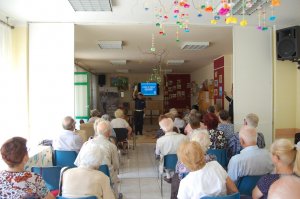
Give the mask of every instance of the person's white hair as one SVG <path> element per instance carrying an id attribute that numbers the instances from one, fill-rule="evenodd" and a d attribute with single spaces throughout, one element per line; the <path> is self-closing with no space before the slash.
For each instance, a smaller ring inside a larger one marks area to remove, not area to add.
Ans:
<path id="1" fill-rule="evenodd" d="M 100 118 L 96 120 L 94 124 L 95 135 L 97 136 L 100 135 L 106 135 L 108 131 L 109 132 L 110 132 L 112 128 L 109 121 L 105 120 L 101 118 Z"/>
<path id="2" fill-rule="evenodd" d="M 103 152 L 103 151 L 99 145 L 92 140 L 86 142 L 81 149 L 75 161 L 76 166 L 86 168 L 94 169 L 98 169 L 102 162 L 104 157 Z"/>
<path id="3" fill-rule="evenodd" d="M 103 114 L 101 118 L 105 120 L 110 121 L 110 116 L 108 114 L 104 114 L 104 116 Z"/>
<path id="4" fill-rule="evenodd" d="M 242 126 L 240 130 L 239 135 L 240 139 L 243 139 L 246 144 L 257 144 L 257 133 L 256 129 L 248 126 Z"/>
<path id="5" fill-rule="evenodd" d="M 173 122 L 174 121 L 170 118 L 165 118 L 163 119 L 159 122 L 159 124 L 160 128 L 165 132 L 173 132 L 173 125 L 174 127 Z"/>
<path id="6" fill-rule="evenodd" d="M 252 113 L 251 113 L 247 115 L 246 115 L 245 119 L 247 123 L 248 126 L 253 128 L 257 128 L 259 120 L 259 118 L 256 114 Z"/>
<path id="7" fill-rule="evenodd" d="M 191 141 L 195 141 L 199 143 L 200 144 L 202 149 L 205 154 L 208 149 L 211 143 L 208 132 L 206 129 L 196 129 L 192 131 L 192 134 L 190 139 Z"/>

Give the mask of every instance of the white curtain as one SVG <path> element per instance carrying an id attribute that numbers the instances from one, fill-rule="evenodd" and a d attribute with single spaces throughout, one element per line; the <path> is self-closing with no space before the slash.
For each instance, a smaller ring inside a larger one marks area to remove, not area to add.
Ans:
<path id="1" fill-rule="evenodd" d="M 0 122 L 1 120 L 0 129 L 0 144 L 2 144 L 7 138 L 11 137 L 11 130 L 10 128 L 11 124 L 10 120 L 13 118 L 10 118 L 11 114 L 10 107 L 11 109 L 10 99 L 9 101 L 11 92 L 10 89 L 12 73 L 12 30 L 7 26 L 3 24 L 0 24 L 0 111 Z"/>

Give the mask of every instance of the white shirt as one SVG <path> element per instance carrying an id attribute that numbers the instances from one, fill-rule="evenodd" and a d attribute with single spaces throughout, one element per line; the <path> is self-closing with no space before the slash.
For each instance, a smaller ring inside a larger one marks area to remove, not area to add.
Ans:
<path id="1" fill-rule="evenodd" d="M 180 184 L 177 197 L 180 199 L 199 199 L 205 196 L 223 196 L 227 194 L 226 184 L 226 180 L 228 176 L 226 172 L 220 164 L 216 161 L 212 161 L 207 163 L 202 169 L 195 171 L 189 173 L 185 178 L 180 181 Z"/>
<path id="2" fill-rule="evenodd" d="M 112 128 L 128 128 L 129 126 L 128 122 L 124 119 L 120 118 L 116 118 L 112 120 L 111 123 Z"/>
<path id="3" fill-rule="evenodd" d="M 178 128 L 181 129 L 179 128 L 184 128 L 185 126 L 185 121 L 184 120 L 179 118 L 175 118 L 174 120 L 174 124 L 173 125 Z"/>
<path id="4" fill-rule="evenodd" d="M 176 154 L 179 146 L 184 140 L 188 140 L 188 137 L 182 134 L 179 134 L 175 132 L 167 132 L 166 134 L 158 139 L 156 143 L 156 149 L 155 151 L 156 155 L 160 155 L 163 156 L 169 154 Z"/>
<path id="5" fill-rule="evenodd" d="M 74 151 L 80 152 L 79 151 L 83 144 L 83 140 L 82 139 L 79 135 L 72 131 L 68 130 L 64 130 L 64 131 L 60 133 L 58 137 L 53 141 L 53 146 L 54 150 Z"/>
<path id="6" fill-rule="evenodd" d="M 105 154 L 104 155 L 103 165 L 104 164 L 108 165 L 110 173 L 111 178 L 113 183 L 115 184 L 117 181 L 117 172 L 119 168 L 119 161 L 118 156 L 117 147 L 112 143 L 105 137 L 101 135 L 99 135 L 94 138 L 86 142 L 83 146 L 84 148 L 86 144 L 93 143 L 94 143 L 98 145 L 101 151 L 102 149 Z M 74 163 L 76 166 L 80 165 L 81 157 L 82 159 L 80 152 L 79 153 Z"/>

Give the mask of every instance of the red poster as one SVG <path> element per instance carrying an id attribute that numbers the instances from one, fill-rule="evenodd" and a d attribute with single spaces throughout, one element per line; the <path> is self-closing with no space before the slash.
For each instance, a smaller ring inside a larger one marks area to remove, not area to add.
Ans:
<path id="1" fill-rule="evenodd" d="M 224 108 L 224 71 L 224 56 L 223 56 L 219 58 L 214 60 L 214 104 L 219 104 L 220 106 L 220 107 Z"/>

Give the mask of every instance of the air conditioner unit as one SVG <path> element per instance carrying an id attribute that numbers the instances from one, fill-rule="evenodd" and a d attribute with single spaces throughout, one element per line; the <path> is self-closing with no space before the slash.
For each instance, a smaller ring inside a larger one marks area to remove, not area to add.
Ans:
<path id="1" fill-rule="evenodd" d="M 98 41 L 98 44 L 101 49 L 122 49 L 123 45 L 122 41 Z"/>
<path id="2" fill-rule="evenodd" d="M 68 0 L 72 7 L 75 12 L 78 11 L 112 11 L 112 4 L 111 0 Z"/>

